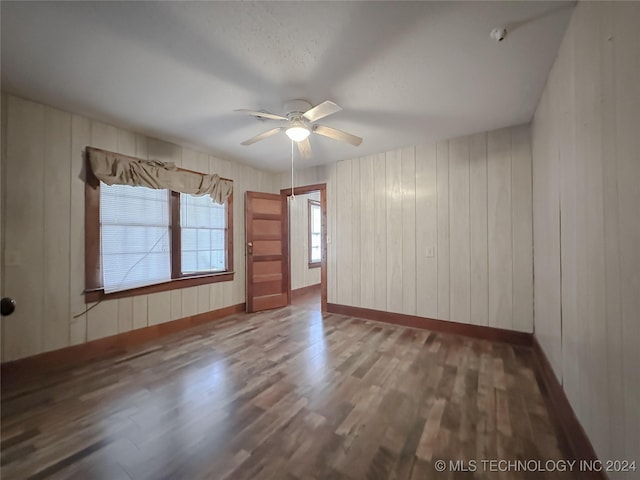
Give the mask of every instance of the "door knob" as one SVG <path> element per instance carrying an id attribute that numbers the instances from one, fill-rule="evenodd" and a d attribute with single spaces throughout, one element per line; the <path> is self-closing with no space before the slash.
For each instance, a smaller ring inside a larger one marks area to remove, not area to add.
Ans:
<path id="1" fill-rule="evenodd" d="M 248 242 L 247 245 L 247 249 L 248 255 L 252 255 L 253 251 L 253 244 L 252 242 Z"/>
<path id="2" fill-rule="evenodd" d="M 7 297 L 5 297 L 1 299 L 0 304 L 0 312 L 2 316 L 6 316 L 10 315 L 14 312 L 16 305 L 16 303 L 14 299 Z"/>

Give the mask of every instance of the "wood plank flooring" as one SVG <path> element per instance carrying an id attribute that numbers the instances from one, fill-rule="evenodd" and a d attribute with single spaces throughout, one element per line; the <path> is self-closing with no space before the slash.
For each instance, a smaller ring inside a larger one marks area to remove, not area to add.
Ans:
<path id="1" fill-rule="evenodd" d="M 242 314 L 166 337 L 117 356 L 6 385 L 2 387 L 1 469 L 2 479 L 294 479 L 573 478 L 568 474 L 497 473 L 480 471 L 473 473 L 436 472 L 435 460 L 528 459 L 543 460 L 564 458 L 562 450 L 535 379 L 529 349 L 327 314 L 295 306 L 253 315 Z"/>
<path id="2" fill-rule="evenodd" d="M 318 288 L 309 291 L 302 294 L 296 295 L 292 295 L 291 301 L 291 305 L 303 308 L 309 310 L 314 310 L 321 311 L 321 293 L 318 285 Z"/>

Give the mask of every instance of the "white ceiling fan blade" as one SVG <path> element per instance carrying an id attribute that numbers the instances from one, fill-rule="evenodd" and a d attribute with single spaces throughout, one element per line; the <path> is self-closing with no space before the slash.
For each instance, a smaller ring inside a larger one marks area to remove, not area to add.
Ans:
<path id="1" fill-rule="evenodd" d="M 316 125 L 313 127 L 313 131 L 318 134 L 330 138 L 348 143 L 355 146 L 359 146 L 362 142 L 362 138 L 356 136 L 346 132 L 333 128 L 320 125 Z"/>
<path id="2" fill-rule="evenodd" d="M 297 143 L 298 148 L 301 155 L 304 159 L 310 159 L 311 157 L 311 147 L 310 143 L 309 138 L 307 138 L 303 140 L 298 142 Z"/>
<path id="3" fill-rule="evenodd" d="M 319 120 L 342 110 L 342 108 L 333 102 L 330 101 L 326 101 L 310 109 L 303 114 L 303 117 L 312 122 Z"/>
<path id="4" fill-rule="evenodd" d="M 264 112 L 242 109 L 233 110 L 236 112 L 240 112 L 248 114 L 256 117 L 277 120 L 288 120 L 287 117 L 266 112 Z"/>
<path id="5" fill-rule="evenodd" d="M 247 140 L 241 143 L 241 145 L 250 145 L 259 141 L 267 138 L 276 134 L 281 131 L 285 127 L 279 127 L 272 129 L 262 133 Z"/>

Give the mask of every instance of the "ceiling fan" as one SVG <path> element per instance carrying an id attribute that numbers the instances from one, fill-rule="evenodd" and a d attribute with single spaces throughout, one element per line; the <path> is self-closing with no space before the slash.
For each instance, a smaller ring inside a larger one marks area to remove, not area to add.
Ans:
<path id="1" fill-rule="evenodd" d="M 242 109 L 235 110 L 258 118 L 262 120 L 273 120 L 287 123 L 257 135 L 241 143 L 243 145 L 250 145 L 284 131 L 289 138 L 296 143 L 301 154 L 305 158 L 311 158 L 311 147 L 309 139 L 309 135 L 313 133 L 357 146 L 362 143 L 362 138 L 340 130 L 314 123 L 343 109 L 335 103 L 327 100 L 315 106 L 304 100 L 293 100 L 285 103 L 284 108 L 286 115 L 278 115 L 267 112 Z"/>

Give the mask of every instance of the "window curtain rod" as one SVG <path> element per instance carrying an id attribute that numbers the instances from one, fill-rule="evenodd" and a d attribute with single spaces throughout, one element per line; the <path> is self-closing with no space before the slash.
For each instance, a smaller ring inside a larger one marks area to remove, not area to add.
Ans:
<path id="1" fill-rule="evenodd" d="M 91 170 L 96 177 L 108 185 L 119 185 L 142 186 L 154 189 L 167 189 L 182 193 L 198 195 L 209 195 L 216 203 L 223 204 L 233 191 L 233 181 L 215 174 L 207 174 L 177 167 L 171 162 L 163 162 L 151 160 L 145 160 L 88 146 L 86 150 Z"/>

